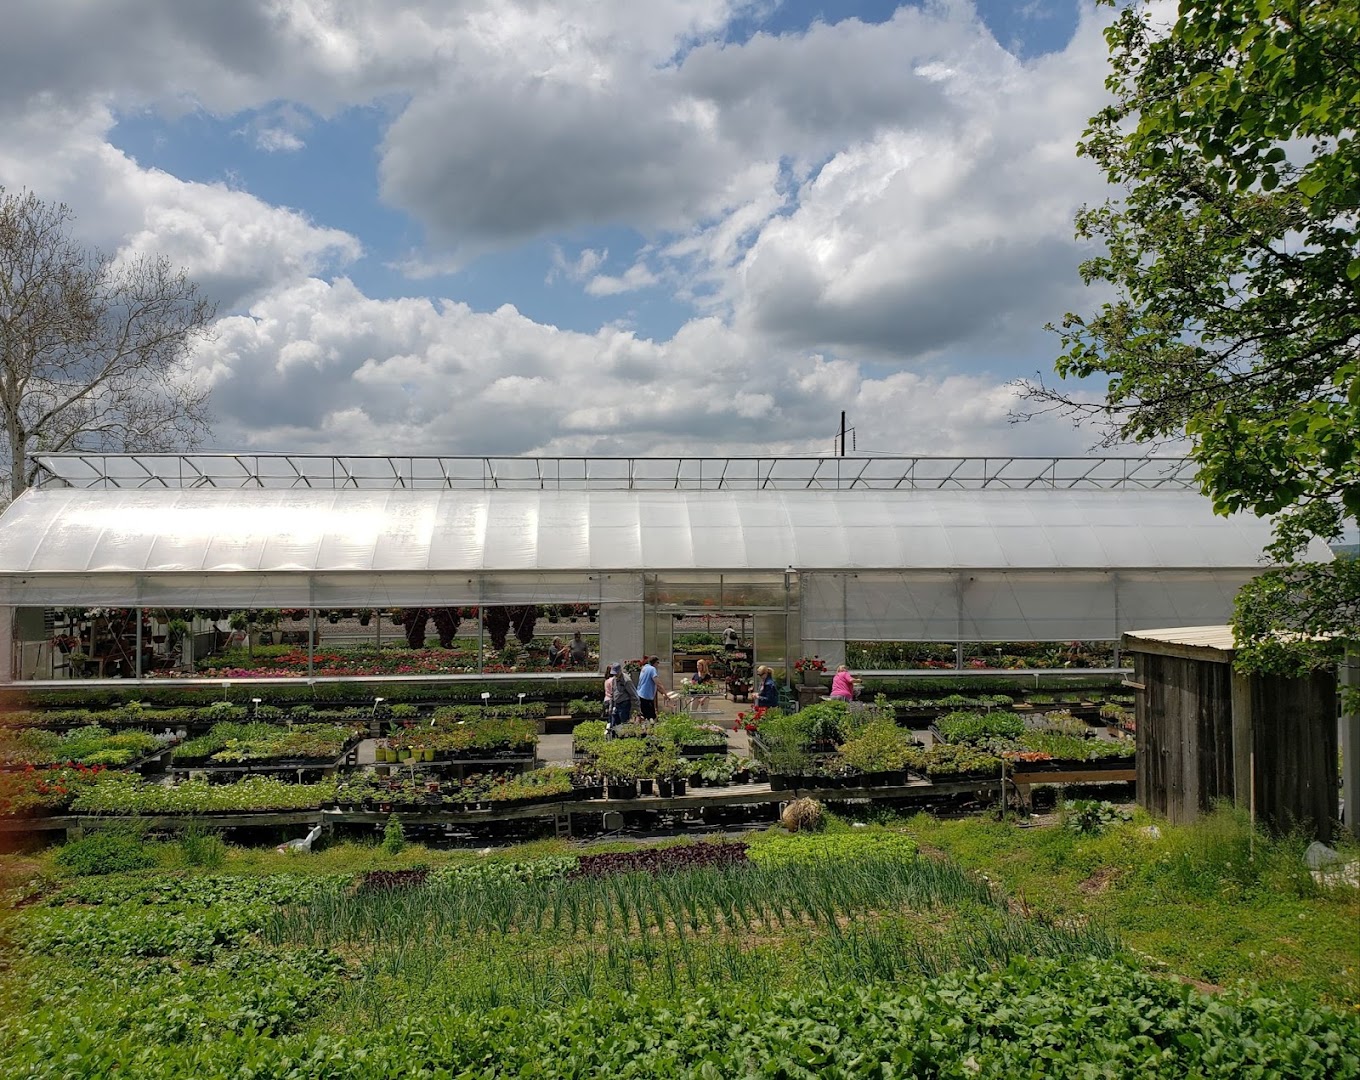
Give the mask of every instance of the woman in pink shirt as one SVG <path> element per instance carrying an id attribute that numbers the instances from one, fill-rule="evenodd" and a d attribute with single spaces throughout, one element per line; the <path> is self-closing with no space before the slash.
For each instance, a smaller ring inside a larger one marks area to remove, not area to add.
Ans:
<path id="1" fill-rule="evenodd" d="M 838 667 L 832 682 L 830 697 L 837 700 L 852 701 L 854 697 L 854 680 L 846 665 L 842 664 Z"/>

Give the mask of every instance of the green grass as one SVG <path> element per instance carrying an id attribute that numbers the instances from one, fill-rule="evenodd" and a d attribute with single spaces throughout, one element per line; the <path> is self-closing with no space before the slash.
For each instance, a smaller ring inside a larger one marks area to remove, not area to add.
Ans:
<path id="1" fill-rule="evenodd" d="M 1254 838 L 1244 816 L 1224 809 L 1193 826 L 1157 825 L 1162 837 L 1154 840 L 1140 830 L 1150 822 L 1141 815 L 1098 836 L 1082 836 L 1060 827 L 1030 828 L 979 819 L 940 821 L 921 815 L 904 827 L 925 849 L 942 852 L 965 868 L 984 875 L 1033 912 L 1057 919 L 1102 918 L 1117 928 L 1127 947 L 1153 969 L 1217 987 L 1246 979 L 1274 992 L 1303 995 L 1344 1007 L 1360 1007 L 1360 891 L 1348 887 L 1324 888 L 1314 883 L 1303 862 L 1304 840 Z M 1346 853 L 1360 859 L 1353 846 Z"/>

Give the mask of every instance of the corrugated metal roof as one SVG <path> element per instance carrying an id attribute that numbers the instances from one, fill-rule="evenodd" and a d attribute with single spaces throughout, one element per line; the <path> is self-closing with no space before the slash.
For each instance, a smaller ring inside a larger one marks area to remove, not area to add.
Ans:
<path id="1" fill-rule="evenodd" d="M 1175 645 L 1231 652 L 1236 648 L 1235 638 L 1231 625 L 1214 625 L 1210 626 L 1184 627 L 1130 631 L 1124 635 L 1126 639 L 1135 639 L 1152 644 Z"/>

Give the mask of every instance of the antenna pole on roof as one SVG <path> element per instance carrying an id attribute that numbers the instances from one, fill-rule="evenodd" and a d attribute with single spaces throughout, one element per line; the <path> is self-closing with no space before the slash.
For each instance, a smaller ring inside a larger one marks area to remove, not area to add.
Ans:
<path id="1" fill-rule="evenodd" d="M 840 430 L 839 447 L 839 456 L 845 456 L 846 436 L 846 411 L 842 409 L 841 414 Z"/>

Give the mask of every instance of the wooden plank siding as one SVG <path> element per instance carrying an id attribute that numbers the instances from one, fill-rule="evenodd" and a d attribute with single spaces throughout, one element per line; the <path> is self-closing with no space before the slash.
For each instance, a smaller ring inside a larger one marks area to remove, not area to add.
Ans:
<path id="1" fill-rule="evenodd" d="M 1193 821 L 1221 798 L 1246 809 L 1253 799 L 1252 762 L 1254 754 L 1254 802 L 1257 820 L 1278 833 L 1299 829 L 1326 841 L 1338 813 L 1338 705 L 1336 673 L 1323 671 L 1300 679 L 1232 672 L 1232 652 L 1205 644 L 1209 638 L 1181 629 L 1170 642 L 1126 635 L 1121 645 L 1134 658 L 1135 712 L 1137 728 L 1137 800 L 1149 811 L 1176 823 Z"/>
<path id="2" fill-rule="evenodd" d="M 1231 670 L 1225 665 L 1177 656 L 1137 654 L 1138 674 L 1134 677 L 1147 687 L 1135 700 L 1137 752 L 1137 799 L 1146 809 L 1177 823 L 1192 821 L 1219 799 L 1234 797 L 1231 692 Z"/>
<path id="3" fill-rule="evenodd" d="M 1338 809 L 1339 789 L 1337 772 L 1338 746 L 1337 678 L 1333 672 L 1318 672 L 1307 678 L 1252 677 L 1251 682 L 1251 707 L 1256 780 L 1255 798 L 1257 817 L 1278 833 L 1299 829 L 1322 840 L 1329 840 Z"/>

